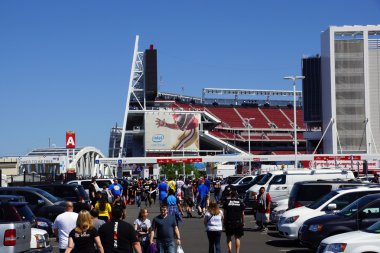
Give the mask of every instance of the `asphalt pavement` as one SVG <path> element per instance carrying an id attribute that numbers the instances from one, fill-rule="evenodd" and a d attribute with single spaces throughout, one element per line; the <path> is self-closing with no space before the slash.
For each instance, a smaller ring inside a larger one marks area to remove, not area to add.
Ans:
<path id="1" fill-rule="evenodd" d="M 269 230 L 267 233 L 256 231 L 256 227 L 254 217 L 251 215 L 246 215 L 244 236 L 241 239 L 241 253 L 275 253 L 279 252 L 298 253 L 312 253 L 312 251 L 302 247 L 295 241 L 289 240 L 280 236 L 274 229 L 274 227 L 269 226 Z M 208 253 L 208 242 L 206 233 L 203 224 L 203 219 L 198 216 L 196 212 L 192 212 L 194 217 L 189 219 L 184 218 L 184 223 L 179 226 L 182 241 L 182 246 L 185 253 Z M 126 221 L 132 224 L 137 217 L 139 209 L 136 205 L 128 205 L 127 210 L 127 216 Z M 149 208 L 149 219 L 152 220 L 155 216 L 159 215 L 159 206 L 157 202 L 156 204 Z M 221 242 L 222 253 L 228 253 L 225 234 L 223 232 Z M 54 253 L 58 253 L 58 244 L 55 240 L 55 238 L 51 238 L 54 249 Z M 146 207 L 143 203 L 141 207 Z"/>

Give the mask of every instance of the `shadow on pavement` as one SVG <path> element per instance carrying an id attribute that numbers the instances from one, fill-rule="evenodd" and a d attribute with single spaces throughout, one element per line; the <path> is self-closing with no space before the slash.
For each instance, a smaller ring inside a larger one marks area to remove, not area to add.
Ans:
<path id="1" fill-rule="evenodd" d="M 269 232 L 267 233 L 269 237 L 270 236 L 276 238 L 285 238 L 282 236 L 277 232 Z"/>
<path id="2" fill-rule="evenodd" d="M 271 246 L 277 247 L 281 247 L 298 248 L 302 246 L 300 245 L 299 245 L 298 241 L 294 240 L 291 240 L 286 239 L 282 240 L 274 240 L 268 241 L 265 243 Z"/>

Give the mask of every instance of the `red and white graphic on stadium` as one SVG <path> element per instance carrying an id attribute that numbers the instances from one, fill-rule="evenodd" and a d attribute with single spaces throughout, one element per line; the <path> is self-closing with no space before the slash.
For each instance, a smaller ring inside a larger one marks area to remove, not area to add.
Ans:
<path id="1" fill-rule="evenodd" d="M 158 113 L 146 113 L 145 125 L 146 133 L 145 148 L 148 150 L 199 150 L 199 131 L 200 113 L 170 113 L 160 112 Z"/>

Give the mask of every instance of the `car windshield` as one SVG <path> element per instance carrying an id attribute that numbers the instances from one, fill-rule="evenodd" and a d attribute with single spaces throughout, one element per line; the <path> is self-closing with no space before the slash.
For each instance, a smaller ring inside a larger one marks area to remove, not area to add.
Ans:
<path id="1" fill-rule="evenodd" d="M 308 204 L 308 208 L 315 209 L 319 208 L 322 205 L 330 199 L 337 195 L 338 193 L 335 191 L 333 191 L 329 193 L 328 194 L 323 196 L 309 205 Z"/>
<path id="2" fill-rule="evenodd" d="M 223 184 L 232 184 L 236 182 L 242 178 L 241 176 L 231 176 L 226 178 L 220 183 Z"/>
<path id="3" fill-rule="evenodd" d="M 370 233 L 373 233 L 380 234 L 380 221 L 379 221 L 375 223 L 369 227 L 363 230 Z"/>
<path id="4" fill-rule="evenodd" d="M 341 211 L 336 214 L 347 217 L 350 216 L 363 206 L 367 204 L 370 200 L 371 201 L 373 200 L 370 198 L 361 198 L 359 199 L 358 199 L 342 209 Z"/>
<path id="5" fill-rule="evenodd" d="M 257 184 L 265 175 L 259 175 L 255 177 L 251 183 L 253 184 Z"/>
<path id="6" fill-rule="evenodd" d="M 260 185 L 265 185 L 269 180 L 272 176 L 272 174 L 270 173 L 268 173 L 263 177 L 262 178 L 257 184 Z"/>
<path id="7" fill-rule="evenodd" d="M 46 198 L 53 203 L 55 203 L 63 200 L 63 199 L 56 197 L 45 191 L 40 189 L 35 188 L 34 192 L 35 191 L 37 192 Z"/>

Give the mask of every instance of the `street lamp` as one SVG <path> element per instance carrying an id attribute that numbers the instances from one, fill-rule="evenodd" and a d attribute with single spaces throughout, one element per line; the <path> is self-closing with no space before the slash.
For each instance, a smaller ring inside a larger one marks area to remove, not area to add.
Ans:
<path id="1" fill-rule="evenodd" d="M 252 125 L 250 124 L 250 120 L 255 120 L 255 118 L 244 118 L 244 123 L 245 127 L 248 127 L 249 128 L 248 133 L 248 138 L 249 144 L 248 148 L 249 154 L 251 157 L 251 150 L 250 145 L 251 145 L 250 141 L 251 143 L 250 136 L 250 132 L 252 128 Z M 252 175 L 251 166 L 251 159 L 250 157 L 249 163 L 249 171 L 250 175 Z"/>
<path id="2" fill-rule="evenodd" d="M 295 167 L 298 168 L 297 153 L 297 133 L 296 116 L 296 80 L 299 79 L 303 79 L 306 77 L 304 76 L 287 76 L 283 78 L 286 79 L 288 79 L 293 81 L 293 100 L 294 120 L 293 125 L 294 129 L 294 133 L 295 151 Z"/>

